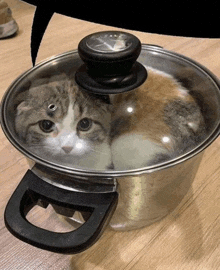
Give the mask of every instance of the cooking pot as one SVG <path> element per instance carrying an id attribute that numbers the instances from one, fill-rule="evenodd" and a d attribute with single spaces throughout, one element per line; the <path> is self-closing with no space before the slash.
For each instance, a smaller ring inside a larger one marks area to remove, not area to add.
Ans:
<path id="1" fill-rule="evenodd" d="M 79 43 L 78 50 L 67 52 L 43 61 L 23 74 L 12 83 L 3 97 L 1 109 L 1 123 L 3 131 L 11 143 L 29 159 L 31 165 L 7 204 L 5 212 L 5 224 L 9 231 L 19 239 L 37 247 L 59 253 L 76 253 L 84 250 L 96 242 L 108 224 L 114 230 L 132 230 L 151 224 L 161 219 L 173 210 L 181 201 L 190 187 L 197 171 L 205 148 L 213 142 L 219 134 L 220 83 L 212 73 L 198 63 L 186 57 L 154 45 L 141 44 L 135 36 L 124 32 L 109 31 L 96 33 L 86 37 Z M 28 213 L 36 204 L 46 208 L 50 203 L 58 213 L 73 219 L 76 211 L 81 214 L 75 219 L 82 224 L 78 229 L 65 233 L 51 232 L 35 226 L 25 219 Z M 178 87 L 176 98 L 172 97 L 173 85 Z"/>

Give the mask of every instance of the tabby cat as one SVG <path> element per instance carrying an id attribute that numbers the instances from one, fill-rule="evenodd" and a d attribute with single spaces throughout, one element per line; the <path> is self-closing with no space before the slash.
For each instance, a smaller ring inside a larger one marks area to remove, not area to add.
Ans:
<path id="1" fill-rule="evenodd" d="M 109 102 L 100 97 L 89 94 L 79 89 L 73 81 L 67 78 L 58 79 L 55 75 L 49 82 L 31 86 L 24 100 L 17 107 L 16 123 L 15 127 L 18 134 L 33 151 L 41 156 L 46 156 L 50 160 L 56 160 L 73 167 L 79 166 L 87 168 L 125 170 L 143 167 L 168 160 L 189 150 L 202 138 L 205 131 L 205 126 L 201 111 L 196 101 L 187 89 L 183 87 L 180 83 L 169 75 L 148 68 L 148 78 L 138 89 L 125 93 L 109 96 Z"/>
<path id="2" fill-rule="evenodd" d="M 43 79 L 32 85 L 25 96 L 25 99 L 18 105 L 15 126 L 17 132 L 19 136 L 28 146 L 32 152 L 51 161 L 55 161 L 68 166 L 79 166 L 84 168 L 105 169 L 111 166 L 111 156 L 109 138 L 111 115 L 109 105 L 101 99 L 88 94 L 84 91 L 80 91 L 73 81 L 68 79 L 65 75 L 52 77 L 48 82 Z"/>

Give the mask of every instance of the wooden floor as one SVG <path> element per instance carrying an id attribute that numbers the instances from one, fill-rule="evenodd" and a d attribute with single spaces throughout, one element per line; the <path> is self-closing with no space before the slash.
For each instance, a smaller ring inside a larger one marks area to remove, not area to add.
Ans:
<path id="1" fill-rule="evenodd" d="M 129 232 L 117 232 L 107 229 L 99 241 L 92 247 L 83 253 L 71 256 L 56 254 L 38 249 L 28 245 L 14 238 L 5 228 L 3 219 L 4 209 L 10 196 L 26 171 L 28 167 L 25 157 L 15 150 L 0 130 L 0 270 L 7 270 L 36 270 L 94 270 L 131 270 L 216 270 L 220 269 L 220 137 L 205 152 L 204 157 L 191 189 L 177 209 L 161 221 L 143 229 Z M 11 82 L 23 72 L 31 68 L 30 45 L 31 26 L 35 8 L 17 0 L 8 0 L 20 29 L 18 35 L 9 39 L 0 40 L 0 99 Z M 40 48 L 37 62 L 57 54 L 77 48 L 78 42 L 87 34 L 112 28 L 82 21 L 56 14 L 52 18 Z M 156 44 L 168 49 L 185 55 L 201 63 L 213 72 L 216 76 L 220 77 L 220 39 L 201 39 L 167 36 L 137 32 L 133 32 L 139 37 L 142 43 Z M 63 221 L 49 209 L 43 214 L 41 209 L 37 209 L 30 215 L 30 219 L 40 222 L 47 226 L 57 224 L 57 231 L 62 227 L 69 228 L 68 224 Z"/>

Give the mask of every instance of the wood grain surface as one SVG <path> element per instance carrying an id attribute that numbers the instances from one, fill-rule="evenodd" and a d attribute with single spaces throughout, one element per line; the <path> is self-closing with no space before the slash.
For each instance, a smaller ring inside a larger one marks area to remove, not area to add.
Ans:
<path id="1" fill-rule="evenodd" d="M 85 252 L 75 255 L 64 255 L 51 253 L 28 245 L 18 240 L 9 233 L 5 227 L 3 217 L 6 204 L 12 193 L 28 168 L 26 158 L 16 150 L 5 137 L 2 131 L 0 131 L 0 270 L 23 270 L 27 269 L 32 270 L 71 270 L 123 270 L 216 270 L 220 269 L 220 143 L 220 137 L 206 150 L 202 162 L 191 189 L 177 208 L 168 216 L 161 221 L 143 229 L 126 232 L 117 232 L 107 229 L 97 243 Z M 32 66 L 30 54 L 30 42 L 31 28 L 35 7 L 16 0 L 8 0 L 20 30 L 16 37 L 0 40 L 0 98 L 14 79 Z M 77 44 L 84 36 L 94 32 L 113 28 L 83 21 L 56 14 L 52 18 L 44 37 L 38 55 L 37 62 L 57 54 L 77 48 Z M 220 39 L 201 39 L 169 36 L 132 31 L 143 43 L 156 44 L 165 48 L 192 58 L 208 68 L 218 77 L 220 77 Z M 71 230 L 70 224 L 55 214 L 50 207 L 46 210 L 36 208 L 28 215 L 32 221 L 49 229 L 54 228 L 58 231 L 62 229 Z"/>

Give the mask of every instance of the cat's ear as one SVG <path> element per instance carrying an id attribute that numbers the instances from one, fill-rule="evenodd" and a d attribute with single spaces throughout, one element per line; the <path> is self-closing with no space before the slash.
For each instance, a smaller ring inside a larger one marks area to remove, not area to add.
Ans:
<path id="1" fill-rule="evenodd" d="M 17 115 L 20 115 L 21 113 L 29 111 L 31 108 L 28 104 L 27 105 L 25 101 L 24 101 L 20 103 L 17 108 Z"/>

